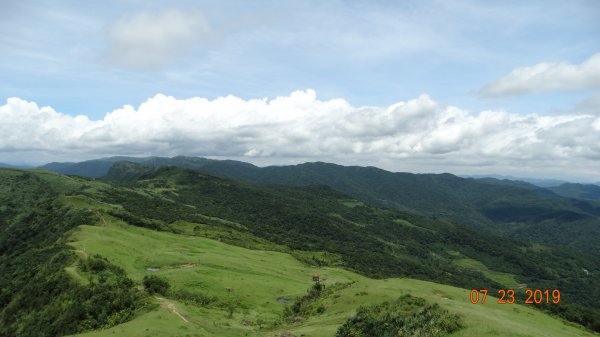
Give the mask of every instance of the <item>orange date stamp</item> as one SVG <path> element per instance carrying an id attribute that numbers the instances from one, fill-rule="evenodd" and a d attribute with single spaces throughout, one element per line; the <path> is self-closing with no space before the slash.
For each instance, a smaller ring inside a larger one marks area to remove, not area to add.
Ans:
<path id="1" fill-rule="evenodd" d="M 526 299 L 521 303 L 527 304 L 540 305 L 538 304 L 546 303 L 559 304 L 561 299 L 561 292 L 557 289 L 551 290 L 547 289 L 543 290 L 539 289 L 525 289 L 525 295 Z M 499 289 L 497 292 L 498 304 L 512 304 L 517 303 L 516 295 L 514 289 Z M 473 289 L 470 293 L 469 299 L 472 304 L 484 304 L 488 294 L 488 289 Z"/>

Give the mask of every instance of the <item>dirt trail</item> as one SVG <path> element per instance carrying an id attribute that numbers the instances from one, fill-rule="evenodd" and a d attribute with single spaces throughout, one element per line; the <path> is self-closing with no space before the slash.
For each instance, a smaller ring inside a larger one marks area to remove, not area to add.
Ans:
<path id="1" fill-rule="evenodd" d="M 155 296 L 156 300 L 157 299 L 162 303 L 160 304 L 166 305 L 167 309 L 184 321 L 184 322 L 189 323 L 189 321 L 177 311 L 175 304 L 166 299 L 161 297 Z"/>
<path id="2" fill-rule="evenodd" d="M 176 315 L 184 321 L 188 323 L 189 323 L 189 321 L 179 313 L 176 309 L 176 308 L 175 304 L 171 303 L 170 302 L 167 306 L 170 311 L 174 314 Z"/>

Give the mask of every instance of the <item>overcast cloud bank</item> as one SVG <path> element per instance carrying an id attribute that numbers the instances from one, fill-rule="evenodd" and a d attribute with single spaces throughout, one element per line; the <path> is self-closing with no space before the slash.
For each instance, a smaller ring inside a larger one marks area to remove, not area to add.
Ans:
<path id="1" fill-rule="evenodd" d="M 108 155 L 186 155 L 262 159 L 267 162 L 276 163 L 296 158 L 334 162 L 356 162 L 365 165 L 378 165 L 401 168 L 412 163 L 424 168 L 437 166 L 454 167 L 483 167 L 492 172 L 507 172 L 501 168 L 520 168 L 539 173 L 572 170 L 571 174 L 598 179 L 597 163 L 600 158 L 600 115 L 573 113 L 550 116 L 512 114 L 504 111 L 486 111 L 472 113 L 457 107 L 442 105 L 426 95 L 384 107 L 354 107 L 343 99 L 319 100 L 313 90 L 292 92 L 288 97 L 246 100 L 231 96 L 208 100 L 204 98 L 179 99 L 159 94 L 149 99 L 137 108 L 128 105 L 106 114 L 102 120 L 91 120 L 85 116 L 72 116 L 17 98 L 10 98 L 0 109 L 0 155 L 21 160 L 27 155 L 32 162 L 39 161 L 30 157 L 42 154 L 48 158 L 90 158 Z"/>

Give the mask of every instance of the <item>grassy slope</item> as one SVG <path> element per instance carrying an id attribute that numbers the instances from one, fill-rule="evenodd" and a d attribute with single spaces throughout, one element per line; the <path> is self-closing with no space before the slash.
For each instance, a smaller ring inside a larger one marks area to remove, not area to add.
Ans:
<path id="1" fill-rule="evenodd" d="M 217 308 L 200 308 L 165 299 L 159 299 L 160 305 L 156 310 L 142 315 L 132 321 L 107 330 L 92 332 L 80 336 L 271 336 L 289 330 L 296 335 L 315 336 L 333 336 L 338 327 L 361 305 L 372 304 L 394 299 L 405 293 L 423 297 L 463 316 L 465 327 L 455 336 L 598 336 L 522 305 L 499 305 L 490 297 L 484 306 L 469 303 L 467 290 L 433 283 L 408 279 L 372 280 L 339 268 L 325 268 L 317 269 L 305 266 L 287 254 L 275 252 L 249 250 L 208 239 L 154 231 L 128 225 L 103 214 L 104 221 L 95 226 L 82 226 L 72 233 L 72 246 L 86 254 L 99 254 L 125 269 L 134 280 L 140 281 L 144 275 L 154 273 L 166 277 L 175 289 L 182 288 L 191 291 L 211 294 L 227 300 L 239 301 L 245 309 L 237 308 L 232 318 L 228 318 L 225 310 Z M 310 276 L 313 271 L 318 271 L 326 283 L 357 281 L 351 286 L 340 291 L 338 297 L 328 298 L 325 303 L 327 309 L 324 314 L 290 325 L 270 327 L 285 307 L 275 300 L 280 297 L 301 296 L 312 283 Z M 262 330 L 255 325 L 243 326 L 244 319 L 255 323 L 259 319 L 267 322 Z M 147 267 L 161 267 L 159 272 L 146 271 Z M 173 307 L 188 323 L 173 312 Z"/>
<path id="2" fill-rule="evenodd" d="M 464 257 L 454 260 L 454 264 L 458 266 L 469 270 L 473 270 L 480 271 L 487 277 L 507 287 L 512 289 L 520 287 L 520 285 L 515 278 L 515 275 L 509 273 L 505 273 L 489 270 L 487 266 L 480 262 L 480 261 Z"/>

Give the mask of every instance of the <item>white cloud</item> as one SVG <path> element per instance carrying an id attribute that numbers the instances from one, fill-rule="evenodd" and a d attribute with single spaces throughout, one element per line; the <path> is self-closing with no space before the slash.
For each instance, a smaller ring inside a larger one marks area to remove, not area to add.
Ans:
<path id="1" fill-rule="evenodd" d="M 481 94 L 486 97 L 495 97 L 521 95 L 535 92 L 548 91 L 567 91 L 600 88 L 600 53 L 597 53 L 582 63 L 580 64 L 572 64 L 565 62 L 544 62 L 528 67 L 517 68 L 499 79 L 487 85 L 481 90 Z"/>
<path id="2" fill-rule="evenodd" d="M 480 166 L 501 173 L 502 168 L 525 169 L 538 174 L 551 170 L 599 178 L 596 164 L 600 157 L 600 116 L 572 113 L 550 116 L 512 114 L 504 111 L 483 111 L 475 114 L 456 107 L 442 105 L 426 95 L 385 107 L 354 107 L 343 99 L 319 100 L 313 90 L 306 90 L 273 99 L 256 99 L 246 100 L 232 96 L 222 97 L 212 100 L 201 98 L 180 99 L 158 94 L 137 107 L 125 106 L 106 114 L 102 120 L 91 120 L 84 116 L 73 117 L 18 98 L 9 98 L 0 110 L 0 158 L 34 153 L 57 158 L 90 158 L 108 155 L 189 155 L 239 158 L 274 163 L 309 160 L 384 166 L 393 169 L 419 166 L 426 172 Z"/>
<path id="3" fill-rule="evenodd" d="M 141 13 L 119 20 L 110 27 L 110 56 L 112 61 L 121 66 L 138 69 L 154 68 L 162 66 L 180 57 L 190 50 L 193 46 L 207 37 L 209 32 L 208 24 L 201 14 L 196 11 L 167 10 L 158 14 Z"/>

